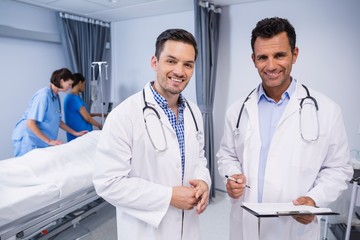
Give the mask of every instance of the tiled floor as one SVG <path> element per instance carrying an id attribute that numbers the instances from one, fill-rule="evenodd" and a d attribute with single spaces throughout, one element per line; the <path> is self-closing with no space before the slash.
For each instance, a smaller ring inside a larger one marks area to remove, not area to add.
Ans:
<path id="1" fill-rule="evenodd" d="M 81 224 L 74 229 L 70 229 L 58 235 L 54 240 L 68 240 L 72 239 L 85 240 L 117 240 L 116 230 L 115 209 L 113 206 L 109 205 L 97 213 L 81 221 Z M 200 216 L 201 220 L 201 225 L 202 239 L 207 240 L 227 240 L 228 238 L 229 217 L 230 205 L 227 195 L 223 192 L 218 191 L 215 198 L 208 207 L 208 209 Z M 321 237 L 321 240 L 337 240 L 329 229 L 327 233 L 327 238 Z"/>

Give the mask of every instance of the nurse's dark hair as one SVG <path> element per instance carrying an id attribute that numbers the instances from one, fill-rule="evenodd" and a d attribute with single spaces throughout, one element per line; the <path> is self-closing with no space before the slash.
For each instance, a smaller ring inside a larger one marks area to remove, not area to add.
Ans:
<path id="1" fill-rule="evenodd" d="M 62 88 L 60 82 L 62 78 L 66 83 L 66 81 L 73 80 L 73 75 L 71 71 L 69 69 L 65 68 L 60 68 L 62 69 L 55 70 L 52 74 L 51 79 L 50 77 L 50 82 L 58 88 Z"/>
<path id="2" fill-rule="evenodd" d="M 79 82 L 83 82 L 85 81 L 85 77 L 80 73 L 74 73 L 73 76 L 73 82 L 72 87 L 75 87 Z"/>
<path id="3" fill-rule="evenodd" d="M 167 29 L 158 36 L 156 41 L 155 48 L 155 56 L 159 59 L 161 52 L 163 51 L 165 42 L 169 40 L 177 41 L 192 45 L 194 47 L 195 53 L 195 59 L 193 60 L 196 60 L 198 52 L 197 45 L 196 41 L 193 35 L 187 31 L 183 29 Z"/>
<path id="4" fill-rule="evenodd" d="M 253 53 L 254 53 L 254 45 L 257 38 L 258 37 L 267 38 L 271 38 L 280 33 L 285 32 L 287 33 L 287 35 L 291 49 L 291 50 L 293 54 L 296 44 L 296 33 L 294 28 L 287 19 L 282 18 L 278 17 L 273 17 L 271 18 L 266 18 L 259 21 L 256 26 L 252 31 L 251 41 L 251 45 Z"/>

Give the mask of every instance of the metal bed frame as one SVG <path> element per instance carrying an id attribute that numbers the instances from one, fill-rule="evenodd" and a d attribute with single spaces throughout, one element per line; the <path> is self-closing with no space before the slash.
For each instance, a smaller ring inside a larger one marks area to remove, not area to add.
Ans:
<path id="1" fill-rule="evenodd" d="M 57 202 L 51 204 L 33 212 L 25 216 L 8 223 L 0 227 L 0 240 L 6 240 L 8 239 L 15 240 L 26 239 L 24 240 L 46 239 L 50 239 L 71 226 L 76 227 L 81 220 L 94 213 L 108 204 L 108 203 L 96 194 L 93 186 L 90 187 L 72 194 L 65 198 Z"/>

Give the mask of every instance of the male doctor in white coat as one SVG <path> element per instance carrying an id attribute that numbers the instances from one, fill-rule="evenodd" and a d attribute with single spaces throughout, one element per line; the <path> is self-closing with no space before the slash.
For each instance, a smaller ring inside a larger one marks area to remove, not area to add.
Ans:
<path id="1" fill-rule="evenodd" d="M 151 65 L 156 74 L 156 80 L 147 84 L 144 89 L 125 100 L 109 114 L 103 128 L 97 147 L 95 171 L 93 177 L 94 186 L 99 195 L 116 207 L 117 215 L 117 234 L 119 240 L 200 240 L 199 216 L 207 206 L 211 181 L 203 148 L 204 144 L 203 134 L 198 134 L 204 130 L 201 113 L 196 105 L 186 101 L 181 93 L 187 85 L 193 73 L 197 52 L 197 47 L 193 35 L 183 29 L 169 29 L 160 34 L 157 39 L 155 55 L 151 58 Z"/>
<path id="2" fill-rule="evenodd" d="M 220 148 L 217 154 L 219 173 L 223 176 L 227 175 L 233 177 L 236 181 L 228 180 L 226 184 L 227 193 L 231 198 L 232 206 L 230 219 L 230 240 L 316 240 L 320 239 L 320 228 L 319 219 L 313 215 L 307 215 L 285 216 L 277 218 L 262 218 L 259 227 L 257 218 L 241 208 L 242 202 L 286 203 L 291 202 L 296 205 L 307 205 L 324 207 L 336 200 L 347 187 L 346 181 L 352 177 L 353 171 L 349 161 L 349 149 L 343 121 L 339 106 L 322 94 L 303 85 L 290 76 L 292 66 L 296 61 L 299 51 L 296 45 L 296 35 L 293 26 L 285 19 L 276 17 L 264 19 L 258 22 L 252 33 L 251 44 L 253 52 L 252 58 L 261 78 L 262 82 L 247 98 L 236 101 L 227 111 L 223 136 Z"/>

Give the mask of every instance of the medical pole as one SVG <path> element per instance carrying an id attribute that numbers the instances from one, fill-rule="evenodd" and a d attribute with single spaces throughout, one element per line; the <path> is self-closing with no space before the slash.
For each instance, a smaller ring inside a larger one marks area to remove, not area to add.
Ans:
<path id="1" fill-rule="evenodd" d="M 99 72 L 100 94 L 101 106 L 101 114 L 102 124 L 104 124 L 104 106 L 103 91 L 103 87 L 102 85 L 103 81 L 102 66 L 106 67 L 105 68 L 105 79 L 108 80 L 108 65 L 106 61 L 103 61 L 99 62 L 92 62 L 91 66 L 93 69 L 93 78 L 95 81 L 95 69 L 97 65 Z"/>

